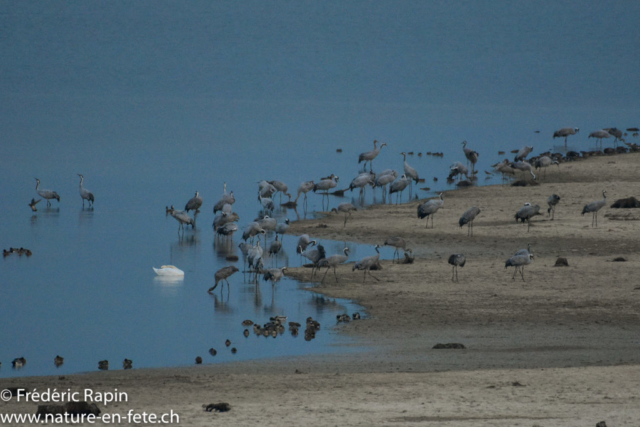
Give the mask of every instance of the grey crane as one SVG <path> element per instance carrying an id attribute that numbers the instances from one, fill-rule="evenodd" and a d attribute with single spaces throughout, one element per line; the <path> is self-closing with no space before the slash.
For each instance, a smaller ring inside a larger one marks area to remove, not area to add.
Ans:
<path id="1" fill-rule="evenodd" d="M 533 253 L 531 249 L 531 245 L 529 242 L 527 245 L 527 249 L 521 249 L 517 251 L 514 255 L 528 255 Z"/>
<path id="2" fill-rule="evenodd" d="M 232 237 L 235 232 L 239 229 L 237 225 L 238 224 L 230 223 L 223 224 L 225 225 L 219 227 L 215 230 L 218 235 L 221 235 L 227 237 Z"/>
<path id="3" fill-rule="evenodd" d="M 596 149 L 598 145 L 599 142 L 601 147 L 602 147 L 602 139 L 609 138 L 611 137 L 611 135 L 607 130 L 603 129 L 599 130 L 597 130 L 589 134 L 588 138 L 595 138 L 596 140 Z"/>
<path id="4" fill-rule="evenodd" d="M 259 184 L 259 195 L 265 198 L 271 198 L 273 194 L 277 193 L 277 189 L 271 184 L 265 180 L 261 180 L 258 184 Z"/>
<path id="5" fill-rule="evenodd" d="M 419 175 L 417 171 L 407 163 L 406 158 L 406 152 L 402 152 L 399 154 L 403 155 L 404 160 L 404 164 L 403 164 L 405 176 L 418 183 L 419 179 Z M 412 181 L 410 181 L 410 194 L 409 198 L 411 199 L 412 195 Z"/>
<path id="6" fill-rule="evenodd" d="M 374 143 L 374 150 L 366 152 L 360 154 L 359 157 L 358 163 L 365 162 L 365 169 L 366 167 L 366 163 L 369 162 L 370 164 L 370 170 L 372 170 L 372 164 L 373 160 L 377 157 L 382 147 L 383 147 L 387 145 L 386 143 L 382 143 L 379 148 L 378 146 L 377 148 L 377 140 L 374 140 L 373 145 Z"/>
<path id="7" fill-rule="evenodd" d="M 374 173 L 370 172 L 365 172 L 360 174 L 355 178 L 352 181 L 349 186 L 349 190 L 352 191 L 356 188 L 360 188 L 360 197 L 364 197 L 364 190 L 368 184 L 369 185 L 373 186 L 375 182 L 376 177 Z"/>
<path id="8" fill-rule="evenodd" d="M 264 211 L 267 212 L 271 212 L 275 209 L 275 205 L 272 199 L 268 197 L 263 197 L 262 195 L 258 194 L 258 200 L 262 206 Z"/>
<path id="9" fill-rule="evenodd" d="M 404 173 L 400 178 L 393 182 L 390 186 L 389 194 L 399 193 L 396 200 L 396 204 L 399 204 L 403 192 L 410 183 L 411 181 Z"/>
<path id="10" fill-rule="evenodd" d="M 276 190 L 280 193 L 280 203 L 281 201 L 282 194 L 284 194 L 291 198 L 291 194 L 288 191 L 288 187 L 284 182 L 276 180 L 268 181 L 269 185 L 270 184 L 277 189 Z"/>
<path id="11" fill-rule="evenodd" d="M 547 167 L 555 164 L 559 167 L 559 163 L 557 160 L 553 160 L 548 156 L 542 156 L 534 162 L 535 169 L 545 168 L 544 169 L 543 179 L 544 178 L 546 178 L 546 171 Z"/>
<path id="12" fill-rule="evenodd" d="M 366 280 L 367 273 L 373 278 L 378 281 L 380 280 L 374 276 L 370 272 L 371 268 L 378 263 L 380 255 L 379 250 L 378 250 L 380 246 L 376 244 L 374 248 L 376 251 L 376 255 L 368 256 L 357 262 L 353 265 L 352 271 L 359 270 L 364 270 L 363 284 Z"/>
<path id="13" fill-rule="evenodd" d="M 318 268 L 318 264 L 320 260 L 326 258 L 326 253 L 323 245 L 316 245 L 318 246 L 314 249 L 309 248 L 303 252 L 301 252 L 302 256 L 310 260 L 312 264 L 312 276 L 313 278 Z"/>
<path id="14" fill-rule="evenodd" d="M 469 174 L 468 168 L 461 163 L 462 162 L 455 161 L 450 167 L 450 173 L 448 177 L 449 180 L 453 179 L 456 177 L 460 178 L 463 174 L 464 175 L 468 178 L 466 179 L 472 179 L 470 178 L 474 176 Z"/>
<path id="15" fill-rule="evenodd" d="M 217 231 L 221 227 L 228 223 L 237 222 L 239 219 L 239 215 L 233 212 L 229 213 L 222 211 L 217 214 L 214 218 L 213 225 L 214 231 Z M 230 206 L 229 204 L 225 206 Z"/>
<path id="16" fill-rule="evenodd" d="M 617 141 L 622 140 L 623 132 L 619 129 L 618 129 L 614 127 L 612 128 L 607 128 L 603 129 L 605 130 L 612 136 L 614 136 L 614 147 L 617 147 Z"/>
<path id="17" fill-rule="evenodd" d="M 463 213 L 459 220 L 459 225 L 461 229 L 465 224 L 468 224 L 468 236 L 473 236 L 473 223 L 476 217 L 480 214 L 481 210 L 477 207 L 471 207 Z"/>
<path id="18" fill-rule="evenodd" d="M 225 281 L 228 287 L 229 292 L 229 286 L 228 277 L 229 277 L 240 270 L 234 266 L 228 266 L 222 268 L 216 272 L 214 276 L 215 280 L 214 286 L 209 289 L 207 293 L 212 293 L 214 289 L 218 286 L 219 282 L 224 282 L 221 288 L 221 292 Z"/>
<path id="19" fill-rule="evenodd" d="M 263 280 L 266 281 L 271 281 L 273 287 L 274 286 L 285 276 L 285 272 L 287 269 L 287 267 L 280 267 L 282 268 L 277 268 L 269 269 L 264 271 Z"/>
<path id="20" fill-rule="evenodd" d="M 179 228 L 178 232 L 180 233 L 180 229 L 184 232 L 185 225 L 191 225 L 192 229 L 195 228 L 196 224 L 195 218 L 191 218 L 185 211 L 172 209 L 170 213 L 179 223 Z"/>
<path id="21" fill-rule="evenodd" d="M 508 259 L 505 264 L 505 269 L 512 266 L 515 267 L 514 273 L 511 279 L 515 280 L 516 273 L 520 270 L 521 274 L 522 280 L 525 281 L 523 271 L 524 273 L 524 267 L 532 262 L 534 255 L 530 253 L 526 254 L 517 254 Z"/>
<path id="22" fill-rule="evenodd" d="M 403 238 L 398 236 L 394 236 L 389 238 L 384 241 L 384 246 L 391 246 L 395 248 L 393 256 L 392 263 L 395 262 L 395 258 L 397 254 L 398 261 L 400 261 L 399 253 L 399 249 L 403 249 L 403 252 L 407 252 L 408 250 L 406 247 L 406 242 Z"/>
<path id="23" fill-rule="evenodd" d="M 314 181 L 305 181 L 307 182 L 302 182 L 299 186 L 297 192 L 297 196 L 295 200 L 296 204 L 301 194 L 304 194 L 304 203 L 306 207 L 307 199 L 307 193 L 315 188 L 315 184 Z"/>
<path id="24" fill-rule="evenodd" d="M 419 219 L 427 218 L 426 227 L 424 228 L 428 228 L 429 217 L 431 217 L 432 225 L 433 229 L 433 217 L 438 210 L 443 207 L 444 203 L 443 198 L 443 193 L 439 193 L 439 198 L 429 200 L 417 206 L 417 215 Z"/>
<path id="25" fill-rule="evenodd" d="M 225 204 L 233 205 L 235 202 L 235 198 L 232 190 L 229 194 L 227 194 L 226 189 L 226 181 L 224 184 L 224 189 L 222 198 L 214 205 L 213 213 L 216 214 L 215 213 L 223 208 Z"/>
<path id="26" fill-rule="evenodd" d="M 299 239 L 296 248 L 296 252 L 300 254 L 310 245 L 316 246 L 317 242 L 316 240 L 311 240 L 308 234 L 304 234 L 299 237 Z"/>
<path id="27" fill-rule="evenodd" d="M 260 227 L 266 231 L 274 231 L 274 233 L 277 226 L 277 220 L 274 218 L 272 218 L 267 215 L 266 214 L 263 218 L 256 220 L 256 221 Z"/>
<path id="28" fill-rule="evenodd" d="M 547 201 L 549 207 L 548 209 L 548 213 L 551 217 L 552 221 L 554 218 L 556 205 L 559 203 L 560 199 L 559 195 L 554 194 L 550 196 L 549 197 Z"/>
<path id="29" fill-rule="evenodd" d="M 36 190 L 39 195 L 47 201 L 47 207 L 51 207 L 50 199 L 56 199 L 59 203 L 60 201 L 60 197 L 57 192 L 49 190 L 41 190 L 39 189 L 40 181 L 38 178 L 35 178 L 37 183 L 36 186 Z"/>
<path id="30" fill-rule="evenodd" d="M 471 166 L 472 174 L 474 174 L 475 170 L 475 165 L 477 162 L 479 155 L 477 152 L 466 147 L 467 143 L 466 140 L 462 142 L 464 154 L 468 161 L 468 162 Z"/>
<path id="31" fill-rule="evenodd" d="M 451 266 L 452 264 L 452 281 L 454 281 L 454 271 L 455 273 L 455 281 L 458 281 L 458 275 L 457 268 L 460 267 L 464 267 L 465 263 L 466 263 L 466 259 L 465 255 L 461 254 L 453 254 L 449 256 L 448 262 Z"/>
<path id="32" fill-rule="evenodd" d="M 606 190 L 603 190 L 602 194 L 603 196 L 603 200 L 597 201 L 592 202 L 584 206 L 582 213 L 583 216 L 586 213 L 592 213 L 592 228 L 595 221 L 595 227 L 597 227 L 597 214 L 599 210 L 603 208 L 606 204 Z"/>
<path id="33" fill-rule="evenodd" d="M 351 216 L 351 212 L 353 211 L 357 211 L 356 207 L 353 204 L 344 202 L 338 205 L 338 207 L 331 210 L 331 212 L 340 213 L 344 213 L 344 219 L 343 228 L 346 227 L 347 219 Z"/>
<path id="34" fill-rule="evenodd" d="M 248 251 L 247 257 L 249 269 L 253 268 L 256 272 L 256 276 L 258 272 L 257 266 L 258 268 L 259 263 L 258 261 L 262 259 L 263 251 L 260 245 L 259 239 L 254 247 L 253 245 Z"/>
<path id="35" fill-rule="evenodd" d="M 512 163 L 511 162 L 510 167 L 516 170 L 523 172 L 523 178 L 524 180 L 525 172 L 528 171 L 535 181 L 536 177 L 532 170 L 532 168 L 531 164 L 525 161 L 518 161 L 516 162 Z"/>
<path id="36" fill-rule="evenodd" d="M 515 162 L 517 162 L 525 159 L 533 150 L 533 146 L 523 146 L 517 153 L 514 159 Z"/>
<path id="37" fill-rule="evenodd" d="M 199 208 L 202 206 L 203 202 L 203 198 L 199 196 L 199 191 L 195 191 L 195 196 L 188 201 L 185 206 L 185 210 L 187 213 L 191 210 L 194 210 L 196 214 L 199 213 Z"/>
<path id="38" fill-rule="evenodd" d="M 502 180 L 503 184 L 508 180 L 507 175 L 509 175 L 514 176 L 515 172 L 515 169 L 511 167 L 511 163 L 508 159 L 504 159 L 502 162 L 494 164 L 492 167 L 493 167 L 495 171 L 501 173 L 502 177 Z"/>
<path id="39" fill-rule="evenodd" d="M 247 239 L 251 239 L 253 242 L 253 237 L 254 237 L 259 234 L 266 234 L 265 230 L 261 228 L 257 222 L 252 222 L 246 226 L 243 232 L 243 236 L 242 237 L 245 242 Z"/>
<path id="40" fill-rule="evenodd" d="M 79 191 L 83 204 L 83 209 L 84 207 L 84 202 L 86 199 L 89 203 L 89 206 L 92 207 L 94 202 L 94 197 L 93 193 L 83 187 L 83 180 L 84 178 L 82 174 L 77 174 L 80 178 Z"/>
<path id="41" fill-rule="evenodd" d="M 339 180 L 339 177 L 333 174 L 328 177 L 323 179 L 314 185 L 313 189 L 314 193 L 318 191 L 324 191 L 323 195 L 328 195 L 329 190 L 336 187 Z"/>
<path id="42" fill-rule="evenodd" d="M 553 137 L 554 139 L 558 137 L 562 138 L 563 137 L 564 137 L 565 147 L 566 150 L 567 146 L 567 140 L 568 136 L 573 135 L 574 135 L 579 132 L 579 128 L 568 127 L 560 129 L 554 132 Z"/>
<path id="43" fill-rule="evenodd" d="M 270 245 L 268 251 L 269 255 L 277 255 L 280 251 L 282 247 L 282 242 L 278 240 L 278 236 L 277 233 L 275 239 Z"/>
<path id="44" fill-rule="evenodd" d="M 279 223 L 276 225 L 275 232 L 276 234 L 280 234 L 282 236 L 285 234 L 289 227 L 290 222 L 289 218 L 286 218 L 284 223 Z"/>
<path id="45" fill-rule="evenodd" d="M 376 178 L 374 185 L 374 187 L 382 187 L 382 192 L 383 198 L 386 202 L 387 186 L 390 184 L 397 178 L 398 172 L 394 170 L 386 170 L 379 174 Z"/>
<path id="46" fill-rule="evenodd" d="M 543 215 L 540 212 L 540 205 L 535 205 L 526 204 L 521 208 L 519 209 L 515 215 L 516 222 L 519 220 L 524 224 L 526 221 L 528 225 L 527 230 L 529 233 L 531 217 L 532 218 L 537 215 Z"/>
<path id="47" fill-rule="evenodd" d="M 341 264 L 345 263 L 348 259 L 349 248 L 347 247 L 343 248 L 344 255 L 340 254 L 336 254 L 324 259 L 320 260 L 319 265 L 319 269 L 326 266 L 327 268 L 321 282 L 323 282 L 330 268 L 333 268 L 335 280 L 338 282 L 336 271 L 336 267 Z"/>

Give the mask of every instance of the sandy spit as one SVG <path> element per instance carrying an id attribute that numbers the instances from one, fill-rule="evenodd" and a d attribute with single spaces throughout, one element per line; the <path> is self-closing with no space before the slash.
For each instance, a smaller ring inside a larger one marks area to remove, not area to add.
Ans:
<path id="1" fill-rule="evenodd" d="M 373 272 L 378 281 L 352 270 L 353 260 L 337 269 L 338 283 L 329 272 L 323 284 L 311 280 L 311 269 L 290 269 L 288 274 L 314 284 L 313 289 L 330 297 L 353 298 L 366 308 L 368 318 L 346 324 L 322 326 L 354 337 L 361 351 L 340 355 L 163 369 L 99 372 L 68 376 L 3 379 L 0 388 L 16 387 L 67 390 L 125 391 L 128 401 L 99 405 L 105 413 L 126 415 L 129 410 L 158 414 L 174 411 L 180 416 L 180 425 L 302 425 L 565 426 L 594 426 L 602 420 L 609 426 L 639 425 L 640 406 L 637 382 L 640 377 L 640 281 L 636 280 L 640 259 L 640 210 L 620 210 L 607 207 L 618 198 L 633 196 L 640 198 L 640 153 L 607 157 L 598 157 L 550 168 L 540 185 L 524 187 L 497 186 L 468 188 L 444 193 L 444 206 L 435 216 L 433 230 L 416 217 L 417 200 L 403 205 L 376 206 L 354 213 L 344 229 L 341 215 L 329 214 L 319 219 L 292 223 L 288 233 L 295 235 L 306 233 L 313 237 L 382 245 L 388 237 L 403 236 L 415 255 L 414 264 L 392 264 L 393 248 L 381 248 L 382 270 Z M 504 267 L 506 259 L 530 243 L 535 259 L 524 271 L 525 282 Z M 539 204 L 544 215 L 533 218 L 531 228 L 515 222 L 514 213 L 525 203 Z M 35 413 L 37 403 L 12 400 L 0 403 L 0 414 Z M 598 228 L 591 227 L 591 215 L 580 216 L 584 204 L 601 199 L 606 188 L 608 205 L 598 214 Z M 471 238 L 458 224 L 459 216 L 472 205 L 481 209 Z M 452 282 L 448 256 L 453 253 L 465 253 L 468 263 L 459 270 L 459 282 Z M 224 413 L 207 413 L 201 405 L 227 401 L 233 409 Z M 548 196 L 555 193 L 562 197 L 552 221 L 546 214 Z M 435 343 L 464 343 L 465 350 L 433 350 Z M 554 267 L 557 257 L 567 257 L 569 267 Z M 612 261 L 621 256 L 626 262 Z"/>

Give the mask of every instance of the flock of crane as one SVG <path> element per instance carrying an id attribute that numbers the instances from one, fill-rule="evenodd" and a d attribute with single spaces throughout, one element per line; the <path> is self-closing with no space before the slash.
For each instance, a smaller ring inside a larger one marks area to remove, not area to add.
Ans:
<path id="1" fill-rule="evenodd" d="M 277 255 L 282 247 L 282 239 L 289 226 L 289 218 L 282 223 L 271 217 L 275 208 L 274 195 L 279 193 L 281 206 L 295 207 L 302 195 L 305 208 L 307 204 L 307 194 L 312 191 L 321 193 L 323 198 L 329 196 L 329 191 L 337 187 L 339 177 L 333 174 L 316 181 L 304 181 L 298 187 L 296 197 L 293 201 L 287 185 L 281 181 L 259 181 L 257 199 L 262 207 L 261 215 L 243 229 L 242 242 L 239 247 L 257 282 L 259 273 L 274 286 L 284 277 L 287 267 L 265 269 L 264 257 Z M 387 169 L 379 173 L 373 173 L 373 162 L 387 144 L 373 141 L 374 149 L 360 154 L 358 163 L 364 163 L 364 169 L 350 182 L 349 191 L 357 190 L 363 198 L 366 187 L 381 188 L 384 201 L 388 194 L 398 193 L 396 203 L 400 203 L 402 192 L 408 187 L 411 195 L 412 183 L 421 182 L 418 172 L 407 163 L 407 153 L 402 151 L 404 173 L 400 176 L 397 170 Z M 349 249 L 345 248 L 342 253 L 327 256 L 323 247 L 306 235 L 299 236 L 296 252 L 312 263 L 312 278 L 318 269 L 326 268 L 322 282 L 331 268 L 337 281 L 336 267 L 348 261 Z M 559 156 L 546 153 L 537 157 L 533 163 L 527 162 L 526 157 L 534 150 L 530 145 L 517 150 L 513 163 L 508 160 L 493 165 L 495 171 L 505 176 L 514 175 L 516 171 L 530 174 L 533 179 L 537 178 L 532 170 L 559 164 Z M 232 190 L 228 194 L 225 182 L 222 196 L 213 207 L 214 218 L 213 227 L 216 234 L 222 238 L 231 238 L 239 229 L 236 223 L 240 216 L 232 210 L 236 200 Z M 203 199 L 197 191 L 182 211 L 168 206 L 165 211 L 179 222 L 178 232 L 183 234 L 186 226 L 196 227 L 196 218 L 203 203 Z M 469 148 L 464 140 L 461 145 L 468 164 L 455 162 L 451 165 L 449 179 L 465 176 L 470 181 L 476 180 L 475 166 L 479 157 L 478 152 Z M 431 217 L 432 229 L 434 215 L 444 204 L 443 192 L 438 197 L 417 205 L 417 216 L 421 219 L 426 218 L 426 228 Z M 369 276 L 379 280 L 370 272 L 379 265 L 380 245 L 375 245 L 376 254 L 362 259 L 354 264 L 352 271 L 359 270 L 364 271 L 363 282 Z M 527 250 L 521 250 L 507 261 L 505 267 L 515 266 L 514 277 L 519 270 L 524 281 L 523 266 L 530 264 L 534 255 Z M 527 203 L 514 214 L 516 221 L 527 222 L 529 231 L 532 217 L 542 215 L 540 206 Z M 614 127 L 593 132 L 589 136 L 597 139 L 596 144 L 605 138 L 614 137 L 614 143 L 621 141 L 633 149 L 638 147 L 625 141 L 622 132 Z M 473 223 L 482 210 L 474 206 L 465 211 L 459 219 L 459 227 L 468 226 L 467 235 L 473 237 Z M 215 273 L 215 285 L 210 288 L 211 293 L 220 283 L 229 285 L 228 278 L 240 270 L 234 266 L 226 266 Z M 592 226 L 597 227 L 597 212 L 606 205 L 606 191 L 602 191 L 603 199 L 585 205 L 582 214 L 592 213 Z M 386 240 L 385 245 L 395 247 L 394 262 L 400 248 L 408 259 L 411 251 L 399 236 Z M 448 261 L 453 267 L 451 280 L 457 280 L 457 268 L 465 266 L 466 260 L 464 254 L 452 254 Z M 351 203 L 342 203 L 330 211 L 344 215 L 343 228 L 352 213 L 358 209 Z M 50 204 L 54 198 L 60 203 L 60 197 L 56 191 L 40 189 L 40 180 L 36 178 L 36 192 Z M 80 178 L 79 191 L 83 204 L 87 201 L 92 210 L 94 202 L 94 194 L 83 187 L 84 176 L 78 173 Z M 554 132 L 553 137 L 564 137 L 566 146 L 568 137 L 579 132 L 579 128 L 564 128 Z M 548 213 L 553 220 L 560 197 L 554 193 L 548 199 Z M 266 233 L 275 233 L 275 238 L 267 248 Z M 33 199 L 29 206 L 35 211 L 38 200 Z M 264 249 L 260 243 L 260 235 L 266 236 Z M 288 202 L 282 203 L 282 194 L 288 197 Z M 194 212 L 193 217 L 189 215 L 190 210 Z M 369 162 L 369 172 L 365 169 Z M 257 244 L 252 244 L 257 236 Z"/>

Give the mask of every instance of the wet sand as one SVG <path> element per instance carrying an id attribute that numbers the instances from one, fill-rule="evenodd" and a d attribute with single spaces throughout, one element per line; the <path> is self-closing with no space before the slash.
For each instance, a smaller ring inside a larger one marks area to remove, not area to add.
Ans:
<path id="1" fill-rule="evenodd" d="M 108 405 L 104 412 L 125 413 L 130 409 L 151 413 L 178 412 L 182 425 L 209 425 L 213 421 L 233 425 L 309 425 L 586 426 L 605 420 L 609 426 L 634 425 L 640 417 L 636 384 L 640 371 L 640 283 L 637 279 L 640 248 L 640 209 L 609 209 L 609 205 L 619 198 L 640 195 L 640 154 L 599 157 L 549 168 L 540 185 L 524 187 L 497 186 L 468 188 L 444 193 L 444 206 L 435 216 L 433 230 L 416 217 L 417 201 L 401 205 L 376 206 L 354 213 L 344 229 L 342 215 L 328 214 L 323 218 L 292 223 L 288 234 L 375 244 L 393 236 L 403 236 L 413 250 L 415 263 L 398 265 L 391 262 L 393 248 L 381 248 L 382 270 L 373 272 L 378 281 L 352 271 L 353 260 L 338 269 L 338 284 L 330 271 L 324 283 L 312 289 L 328 296 L 354 299 L 367 309 L 367 319 L 322 328 L 353 337 L 359 350 L 342 355 L 321 356 L 169 369 L 99 372 L 58 378 L 54 377 L 3 379 L 3 387 L 126 390 L 129 401 Z M 524 271 L 525 282 L 503 266 L 507 258 L 530 243 L 536 259 Z M 514 214 L 526 202 L 540 205 L 545 215 L 535 217 L 530 228 L 515 222 Z M 607 206 L 599 212 L 597 228 L 591 227 L 591 215 L 580 216 L 584 204 L 601 199 L 602 190 L 607 189 Z M 482 210 L 475 222 L 473 238 L 457 225 L 460 214 L 473 205 Z M 459 270 L 459 282 L 452 282 L 448 256 L 453 253 L 465 253 L 468 263 Z M 35 413 L 35 403 L 0 402 L 0 412 Z M 233 410 L 218 415 L 203 411 L 202 404 L 228 401 Z M 555 193 L 561 197 L 553 221 L 546 215 L 547 197 Z M 288 269 L 288 274 L 311 282 L 311 269 Z M 432 349 L 436 343 L 463 343 L 466 349 Z M 554 267 L 558 256 L 567 258 L 569 267 Z M 612 261 L 623 256 L 627 262 Z"/>

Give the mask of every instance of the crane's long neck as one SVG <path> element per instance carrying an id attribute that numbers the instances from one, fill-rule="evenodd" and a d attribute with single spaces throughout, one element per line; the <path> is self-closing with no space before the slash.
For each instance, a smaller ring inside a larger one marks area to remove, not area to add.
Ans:
<path id="1" fill-rule="evenodd" d="M 39 180 L 36 180 L 36 190 L 38 190 L 40 182 Z"/>
<path id="2" fill-rule="evenodd" d="M 81 180 L 80 179 L 80 184 L 79 184 L 82 189 L 83 186 L 83 178 L 84 180 L 83 176 L 80 176 Z"/>

